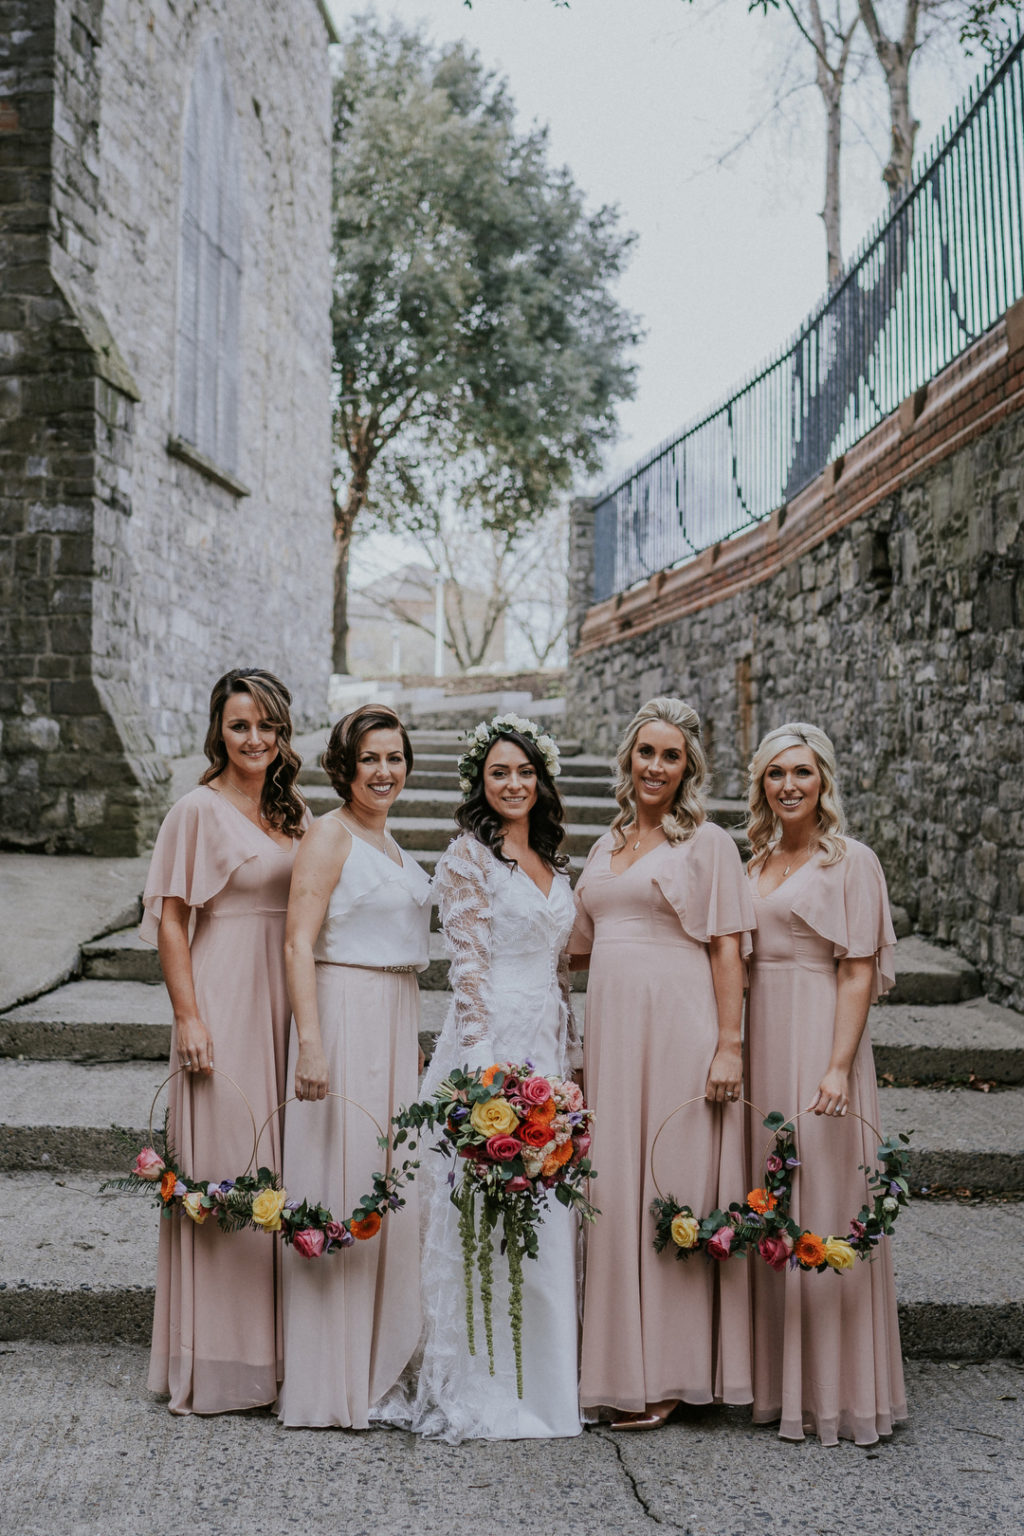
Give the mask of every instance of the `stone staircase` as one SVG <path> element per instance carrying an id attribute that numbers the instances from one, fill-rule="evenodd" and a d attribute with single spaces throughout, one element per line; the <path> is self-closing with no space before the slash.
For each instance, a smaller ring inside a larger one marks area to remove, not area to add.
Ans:
<path id="1" fill-rule="evenodd" d="M 148 1338 L 158 1216 L 145 1202 L 97 1191 L 101 1178 L 127 1161 L 112 1123 L 145 1132 L 150 1102 L 167 1069 L 171 1017 L 156 955 L 130 926 L 82 945 L 80 977 L 0 1016 L 0 1337 L 60 1340 Z M 936 1358 L 983 1358 L 1024 1353 L 1024 1282 L 1018 1261 L 1024 1188 L 1024 1018 L 981 997 L 977 973 L 957 955 L 906 935 L 897 949 L 897 991 L 872 1011 L 871 1026 L 880 1081 L 882 1132 L 913 1129 L 912 1174 L 916 1186 L 931 1191 L 902 1217 L 894 1246 L 904 1343 L 907 1354 Z M 430 871 L 451 835 L 458 745 L 454 732 L 416 732 L 416 767 L 390 826 L 397 841 Z M 568 751 L 560 784 L 568 804 L 568 847 L 575 879 L 588 849 L 612 816 L 608 762 Z M 428 1055 L 447 1009 L 447 961 L 435 930 L 429 968 L 422 978 L 423 1046 Z M 337 804 L 320 768 L 309 766 L 302 781 L 316 815 Z M 736 802 L 716 801 L 712 814 L 740 840 L 744 808 Z"/>

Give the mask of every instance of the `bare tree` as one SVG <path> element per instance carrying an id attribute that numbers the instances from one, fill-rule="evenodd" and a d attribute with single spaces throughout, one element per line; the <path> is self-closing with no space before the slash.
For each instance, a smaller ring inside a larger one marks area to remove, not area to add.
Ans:
<path id="1" fill-rule="evenodd" d="M 434 513 L 409 534 L 429 566 L 444 581 L 445 646 L 461 670 L 482 665 L 501 622 L 513 616 L 538 665 L 544 665 L 559 644 L 565 628 L 566 593 L 567 513 L 560 505 L 525 529 L 495 529 L 482 526 L 479 511 L 452 501 L 437 500 Z M 374 583 L 374 600 L 396 619 L 432 636 L 434 623 L 397 595 L 389 598 L 383 578 Z"/>

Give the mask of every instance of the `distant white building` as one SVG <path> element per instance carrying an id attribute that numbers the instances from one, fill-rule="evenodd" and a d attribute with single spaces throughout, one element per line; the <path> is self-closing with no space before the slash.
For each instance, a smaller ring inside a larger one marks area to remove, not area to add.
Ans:
<path id="1" fill-rule="evenodd" d="M 432 676 L 435 668 L 435 620 L 437 596 L 437 575 L 431 567 L 411 561 L 393 572 L 350 594 L 348 612 L 350 629 L 348 645 L 349 665 L 353 675 L 362 677 Z M 505 663 L 505 616 L 500 617 L 480 664 L 484 668 L 502 668 Z M 471 629 L 483 623 L 486 601 L 485 595 L 463 586 L 460 591 L 463 610 Z M 445 609 L 453 611 L 456 582 L 449 580 L 445 583 Z M 450 648 L 445 650 L 445 672 L 450 673 L 459 669 Z"/>

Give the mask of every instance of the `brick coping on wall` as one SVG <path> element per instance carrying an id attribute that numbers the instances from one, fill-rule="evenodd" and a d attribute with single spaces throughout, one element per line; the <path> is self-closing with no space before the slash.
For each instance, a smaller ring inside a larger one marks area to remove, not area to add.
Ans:
<path id="1" fill-rule="evenodd" d="M 574 655 L 579 656 L 676 620 L 765 581 L 942 460 L 992 428 L 1003 418 L 1024 405 L 1024 303 L 1022 299 L 991 329 L 935 379 L 902 402 L 898 409 L 837 460 L 789 504 L 749 531 L 710 548 L 683 566 L 655 574 L 640 586 L 588 609 Z"/>

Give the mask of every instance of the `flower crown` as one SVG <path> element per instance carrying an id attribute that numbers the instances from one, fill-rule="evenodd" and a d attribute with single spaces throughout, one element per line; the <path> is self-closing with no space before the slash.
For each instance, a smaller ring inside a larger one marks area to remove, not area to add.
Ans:
<path id="1" fill-rule="evenodd" d="M 490 722 L 480 722 L 475 729 L 465 734 L 466 748 L 458 763 L 459 787 L 464 797 L 470 794 L 492 743 L 501 735 L 514 732 L 533 741 L 542 755 L 549 775 L 554 779 L 560 774 L 559 751 L 553 738 L 540 730 L 535 722 L 513 713 L 493 717 Z"/>

